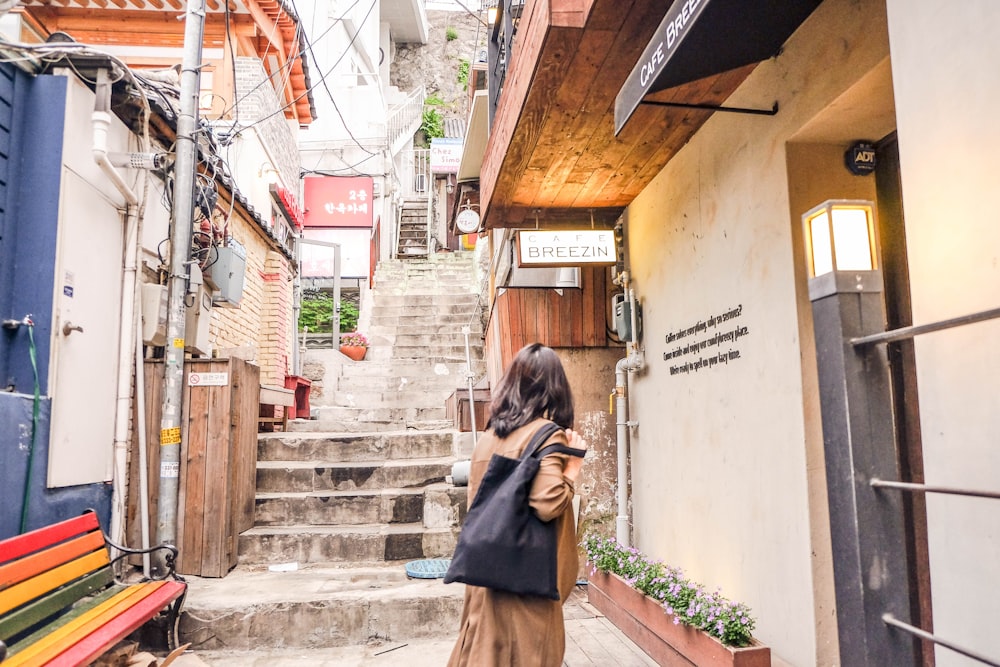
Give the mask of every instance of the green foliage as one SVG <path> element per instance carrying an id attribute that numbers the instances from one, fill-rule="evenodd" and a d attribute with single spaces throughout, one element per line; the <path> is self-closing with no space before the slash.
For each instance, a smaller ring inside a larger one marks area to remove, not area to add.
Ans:
<path id="1" fill-rule="evenodd" d="M 470 69 L 470 63 L 468 60 L 462 59 L 459 64 L 457 79 L 458 83 L 462 84 L 463 90 L 467 89 L 468 85 Z"/>
<path id="2" fill-rule="evenodd" d="M 428 140 L 432 138 L 444 137 L 444 120 L 442 115 L 435 107 L 425 107 L 422 114 L 422 121 L 420 129 Z"/>
<path id="3" fill-rule="evenodd" d="M 320 292 L 303 294 L 299 316 L 298 328 L 300 332 L 308 328 L 308 332 L 320 333 L 332 331 L 332 321 L 334 309 L 332 295 Z"/>
<path id="4" fill-rule="evenodd" d="M 433 93 L 426 97 L 424 101 L 425 106 L 429 106 L 438 107 L 445 105 L 445 101 L 437 93 Z"/>
<path id="5" fill-rule="evenodd" d="M 357 328 L 359 313 L 358 307 L 354 303 L 341 300 L 340 323 L 340 331 L 355 331 Z"/>
<path id="6" fill-rule="evenodd" d="M 673 617 L 673 623 L 693 626 L 717 638 L 725 644 L 733 646 L 749 646 L 755 621 L 750 615 L 750 609 L 745 604 L 733 602 L 723 597 L 719 591 L 709 592 L 701 585 L 686 579 L 681 570 L 647 558 L 635 549 L 621 545 L 613 538 L 606 538 L 590 533 L 585 536 L 582 545 L 587 555 L 587 561 L 593 569 L 618 575 L 630 586 L 660 603 L 667 615 Z"/>
<path id="7" fill-rule="evenodd" d="M 306 327 L 310 333 L 332 333 L 334 311 L 332 294 L 311 290 L 304 293 L 301 303 L 298 326 L 299 332 L 305 331 Z M 356 305 L 347 301 L 341 301 L 340 326 L 340 331 L 352 331 L 356 329 L 359 313 Z"/>
<path id="8" fill-rule="evenodd" d="M 458 31 L 453 27 L 450 26 L 446 28 L 446 33 L 445 33 L 447 41 L 452 41 L 458 38 Z"/>

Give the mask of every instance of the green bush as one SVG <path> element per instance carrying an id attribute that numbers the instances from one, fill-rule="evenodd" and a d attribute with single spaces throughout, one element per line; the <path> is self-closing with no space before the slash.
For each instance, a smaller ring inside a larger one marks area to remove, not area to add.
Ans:
<path id="1" fill-rule="evenodd" d="M 462 59 L 459 64 L 457 79 L 458 83 L 462 84 L 463 90 L 467 89 L 468 85 L 470 69 L 470 61 Z"/>
<path id="2" fill-rule="evenodd" d="M 422 121 L 420 129 L 428 140 L 432 138 L 444 137 L 444 119 L 440 112 L 434 107 L 425 107 L 422 114 Z"/>
<path id="3" fill-rule="evenodd" d="M 333 299 L 331 294 L 322 292 L 306 292 L 302 298 L 297 331 L 302 332 L 307 328 L 310 333 L 331 333 L 333 326 Z M 356 330 L 359 314 L 357 306 L 351 302 L 341 300 L 340 331 L 352 331 Z"/>
<path id="4" fill-rule="evenodd" d="M 446 27 L 446 37 L 447 41 L 452 41 L 458 38 L 458 34 L 457 30 L 453 27 Z"/>

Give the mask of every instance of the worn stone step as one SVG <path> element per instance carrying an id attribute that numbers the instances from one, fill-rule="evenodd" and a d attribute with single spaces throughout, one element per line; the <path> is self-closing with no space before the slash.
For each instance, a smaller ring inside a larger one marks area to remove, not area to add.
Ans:
<path id="1" fill-rule="evenodd" d="M 334 431 L 347 434 L 376 431 L 381 432 L 397 431 L 401 426 L 408 430 L 417 431 L 436 431 L 454 427 L 454 420 L 441 418 L 439 419 L 417 419 L 406 421 L 401 424 L 396 422 L 388 423 L 340 422 L 335 424 L 316 420 L 293 420 L 288 423 L 289 432 L 298 433 L 329 432 Z"/>
<path id="2" fill-rule="evenodd" d="M 395 524 L 316 526 L 303 525 L 287 526 L 257 526 L 239 535 L 239 562 L 244 563 L 341 563 L 440 558 L 449 558 L 454 551 L 458 529 L 446 528 L 425 529 L 420 523 Z"/>
<path id="3" fill-rule="evenodd" d="M 258 461 L 309 461 L 368 462 L 380 460 L 400 461 L 410 459 L 423 459 L 453 456 L 455 452 L 456 430 L 429 433 L 406 431 L 348 434 L 336 433 L 319 433 L 307 436 L 289 432 L 260 434 L 258 438 Z"/>
<path id="4" fill-rule="evenodd" d="M 332 398 L 324 402 L 324 406 L 361 407 L 377 408 L 382 407 L 401 407 L 420 409 L 436 409 L 442 406 L 450 393 L 450 390 L 443 387 L 429 387 L 399 390 L 373 390 L 365 391 L 359 390 L 348 383 L 347 388 L 339 388 Z"/>
<path id="5" fill-rule="evenodd" d="M 338 525 L 419 523 L 426 528 L 446 528 L 457 527 L 466 507 L 466 488 L 440 483 L 421 488 L 307 492 L 299 493 L 258 493 L 255 500 L 255 526 L 312 525 Z"/>
<path id="6" fill-rule="evenodd" d="M 409 378 L 397 376 L 356 376 L 348 378 L 338 378 L 337 392 L 367 392 L 371 391 L 386 392 L 419 391 L 445 391 L 449 392 L 460 386 L 464 386 L 466 379 L 464 373 L 458 378 L 447 376 L 423 375 Z M 474 371 L 477 364 L 473 361 Z"/>
<path id="7" fill-rule="evenodd" d="M 402 295 L 376 293 L 375 297 L 377 301 L 375 309 L 386 309 L 396 307 L 405 307 L 407 312 L 398 314 L 420 314 L 419 309 L 440 306 L 467 306 L 471 311 L 478 303 L 478 294 L 470 292 L 471 293 L 446 293 L 436 294 Z M 445 313 L 450 312 L 444 309 Z"/>
<path id="8" fill-rule="evenodd" d="M 481 331 L 481 320 L 477 317 L 473 317 L 474 311 L 451 311 L 437 314 L 429 313 L 414 314 L 410 313 L 385 313 L 373 314 L 371 321 L 372 325 L 388 329 L 403 330 L 422 328 L 427 331 L 454 330 L 460 332 L 462 327 L 468 325 L 471 331 Z"/>
<path id="9" fill-rule="evenodd" d="M 341 367 L 341 377 L 347 378 L 364 376 L 371 377 L 380 376 L 412 379 L 431 375 L 442 376 L 465 377 L 466 365 L 464 359 L 460 362 L 432 362 L 411 360 L 379 361 L 372 362 L 367 360 L 362 362 L 346 363 Z M 476 365 L 477 359 L 472 361 Z"/>
<path id="10" fill-rule="evenodd" d="M 336 432 L 360 432 L 364 430 L 359 428 L 344 429 L 334 426 L 348 422 L 379 424 L 398 424 L 400 430 L 407 428 L 406 424 L 415 421 L 445 419 L 443 404 L 440 408 L 413 408 L 404 406 L 390 407 L 373 407 L 318 406 L 311 411 L 311 421 L 325 422 L 331 426 L 318 430 L 324 430 Z M 373 428 L 369 430 L 385 431 L 385 428 Z"/>
<path id="11" fill-rule="evenodd" d="M 331 565 L 302 565 L 294 572 L 269 572 L 265 567 L 240 565 L 222 579 L 188 577 L 188 594 L 180 625 L 181 639 L 195 651 L 259 651 L 263 649 L 332 649 L 328 655 L 333 655 L 338 647 L 362 646 L 373 641 L 399 642 L 426 641 L 448 637 L 452 641 L 457 631 L 465 587 L 458 585 L 444 585 L 440 579 L 409 579 L 405 572 L 405 561 L 389 563 L 338 567 Z M 315 663 L 301 660 L 297 664 L 310 665 Z M 230 662 L 245 666 L 251 662 Z"/>
<path id="12" fill-rule="evenodd" d="M 366 489 L 419 487 L 444 481 L 456 459 L 451 456 L 416 459 L 346 462 L 332 461 L 259 461 L 256 470 L 256 487 L 258 492 L 301 492 Z"/>

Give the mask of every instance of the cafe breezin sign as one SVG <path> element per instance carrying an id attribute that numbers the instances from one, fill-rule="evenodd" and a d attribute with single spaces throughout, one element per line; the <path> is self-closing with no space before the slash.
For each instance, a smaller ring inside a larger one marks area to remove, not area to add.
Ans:
<path id="1" fill-rule="evenodd" d="M 518 257 L 520 266 L 570 266 L 612 264 L 616 263 L 616 246 L 613 232 L 609 230 L 520 230 L 518 234 Z"/>
<path id="2" fill-rule="evenodd" d="M 676 0 L 670 7 L 654 35 L 617 96 L 615 104 L 615 135 L 619 133 L 644 96 L 649 92 L 673 55 L 710 0 Z"/>

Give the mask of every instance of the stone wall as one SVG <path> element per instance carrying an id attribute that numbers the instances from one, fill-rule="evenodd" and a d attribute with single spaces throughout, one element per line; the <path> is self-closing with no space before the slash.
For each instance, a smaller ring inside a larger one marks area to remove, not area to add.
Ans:
<path id="1" fill-rule="evenodd" d="M 404 90 L 412 90 L 424 85 L 428 97 L 437 96 L 445 102 L 438 108 L 445 119 L 459 119 L 464 125 L 468 112 L 468 88 L 457 80 L 461 61 L 474 62 L 480 50 L 485 53 L 487 36 L 486 27 L 475 17 L 463 12 L 428 11 L 429 29 L 428 43 L 424 46 L 418 43 L 397 45 L 391 68 L 390 84 Z M 448 27 L 454 29 L 458 38 L 447 40 Z"/>

